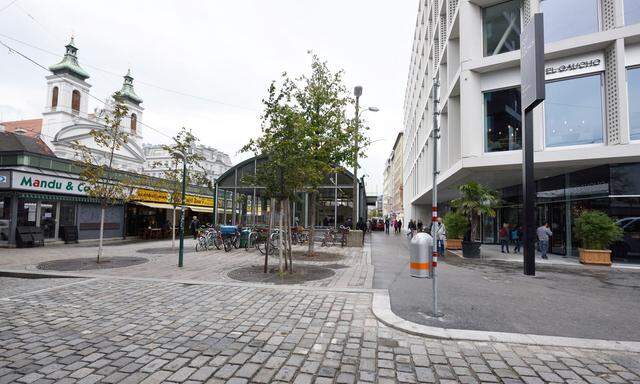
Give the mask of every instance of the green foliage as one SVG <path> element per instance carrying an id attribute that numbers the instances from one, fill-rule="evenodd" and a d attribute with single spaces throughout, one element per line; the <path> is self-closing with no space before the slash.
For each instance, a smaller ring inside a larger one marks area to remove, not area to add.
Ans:
<path id="1" fill-rule="evenodd" d="M 466 217 L 462 214 L 458 212 L 449 212 L 444 216 L 443 220 L 446 230 L 448 237 L 452 239 L 461 239 L 467 231 L 469 227 L 469 223 Z"/>
<path id="2" fill-rule="evenodd" d="M 132 180 L 119 178 L 113 170 L 114 156 L 128 141 L 130 133 L 121 127 L 122 119 L 128 115 L 128 108 L 124 104 L 119 93 L 114 93 L 113 98 L 114 102 L 112 111 L 106 112 L 104 116 L 104 126 L 90 131 L 91 136 L 98 147 L 98 151 L 93 150 L 75 140 L 72 146 L 80 158 L 81 173 L 80 177 L 88 187 L 88 195 L 99 200 L 103 208 L 109 205 L 120 204 L 129 200 L 133 192 Z"/>
<path id="3" fill-rule="evenodd" d="M 201 163 L 205 160 L 204 156 L 194 151 L 200 141 L 194 134 L 183 126 L 179 133 L 173 137 L 174 142 L 170 145 L 163 145 L 163 149 L 168 153 L 171 158 L 169 168 L 163 172 L 163 176 L 160 182 L 155 186 L 161 189 L 169 191 L 169 203 L 175 206 L 181 205 L 182 201 L 182 189 L 184 162 L 186 161 L 186 184 L 205 186 L 210 189 L 212 188 L 212 182 L 208 178 L 205 170 Z M 160 166 L 159 162 L 153 165 Z"/>
<path id="4" fill-rule="evenodd" d="M 575 227 L 576 233 L 581 242 L 583 247 L 587 249 L 604 250 L 613 242 L 620 239 L 623 235 L 623 230 L 616 224 L 614 220 L 604 213 L 600 211 L 591 210 L 585 211 L 575 220 Z"/>
<path id="5" fill-rule="evenodd" d="M 468 221 L 471 225 L 471 238 L 475 238 L 476 231 L 476 227 L 472 217 L 482 215 L 493 217 L 496 216 L 495 208 L 499 202 L 499 196 L 498 192 L 482 185 L 474 181 L 459 186 L 460 197 L 451 201 L 451 205 L 459 212 L 467 217 Z"/>

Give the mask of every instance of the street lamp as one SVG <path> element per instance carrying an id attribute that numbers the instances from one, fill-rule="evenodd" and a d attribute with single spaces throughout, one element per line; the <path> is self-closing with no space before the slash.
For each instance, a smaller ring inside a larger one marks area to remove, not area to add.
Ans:
<path id="1" fill-rule="evenodd" d="M 191 152 L 190 148 L 180 154 L 182 158 L 183 162 L 183 169 L 181 203 L 180 233 L 178 267 L 183 268 L 184 250 L 184 228 L 185 223 L 186 185 L 187 163 L 187 155 Z"/>
<path id="2" fill-rule="evenodd" d="M 353 208 L 354 215 L 353 222 L 356 223 L 359 219 L 359 209 L 358 180 L 357 176 L 358 164 L 358 151 L 359 153 L 358 135 L 360 122 L 359 99 L 362 94 L 363 86 L 355 86 L 354 89 L 354 94 L 356 98 L 355 107 L 355 121 L 354 144 L 354 161 L 353 184 L 353 194 L 354 210 Z M 364 110 L 366 111 L 377 112 L 380 110 L 376 107 L 369 107 Z"/>

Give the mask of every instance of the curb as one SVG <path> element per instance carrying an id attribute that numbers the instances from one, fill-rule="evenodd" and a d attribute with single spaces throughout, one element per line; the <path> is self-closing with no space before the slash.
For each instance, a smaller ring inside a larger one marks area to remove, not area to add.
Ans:
<path id="1" fill-rule="evenodd" d="M 630 352 L 640 352 L 640 342 L 626 341 L 615 341 L 595 339 L 576 338 L 514 333 L 456 329 L 451 329 L 422 325 L 402 319 L 391 310 L 389 292 L 377 290 L 373 292 L 372 309 L 374 316 L 381 322 L 390 327 L 413 335 L 452 340 L 478 341 L 511 343 L 531 345 L 610 350 Z"/>

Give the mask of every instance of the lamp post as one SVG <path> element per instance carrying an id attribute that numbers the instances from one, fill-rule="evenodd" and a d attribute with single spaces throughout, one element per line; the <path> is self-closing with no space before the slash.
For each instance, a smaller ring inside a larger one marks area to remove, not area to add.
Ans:
<path id="1" fill-rule="evenodd" d="M 182 184 L 181 205 L 180 231 L 179 250 L 178 267 L 183 268 L 184 250 L 184 237 L 185 215 L 186 193 L 186 184 L 187 162 L 187 151 L 182 152 L 183 166 Z"/>
<path id="2" fill-rule="evenodd" d="M 353 207 L 354 216 L 353 221 L 355 226 L 359 219 L 359 205 L 358 182 L 357 174 L 358 166 L 359 138 L 360 113 L 359 106 L 359 99 L 362 94 L 363 86 L 356 86 L 354 89 L 354 94 L 356 98 L 355 106 L 354 151 L 354 161 L 353 184 L 353 199 L 354 209 Z M 365 111 L 377 112 L 380 110 L 375 107 L 368 107 Z"/>

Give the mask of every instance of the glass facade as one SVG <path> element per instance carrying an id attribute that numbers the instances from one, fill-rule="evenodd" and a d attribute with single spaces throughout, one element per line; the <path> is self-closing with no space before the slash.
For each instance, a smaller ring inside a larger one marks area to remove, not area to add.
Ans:
<path id="1" fill-rule="evenodd" d="M 11 211 L 11 198 L 7 197 L 0 197 L 0 243 L 8 243 L 10 235 L 11 217 L 10 213 Z"/>
<path id="2" fill-rule="evenodd" d="M 599 21 L 599 0 L 543 0 L 540 4 L 541 10 L 544 14 L 544 38 L 547 43 L 596 32 L 600 30 Z"/>
<path id="3" fill-rule="evenodd" d="M 520 32 L 521 28 L 520 17 L 520 0 L 512 0 L 483 9 L 483 26 L 484 56 L 488 56 L 518 50 L 520 47 Z"/>
<path id="4" fill-rule="evenodd" d="M 628 89 L 629 122 L 630 136 L 631 140 L 640 140 L 640 68 L 628 69 L 627 81 Z M 640 7 L 640 0 L 638 3 L 638 7 Z"/>
<path id="5" fill-rule="evenodd" d="M 547 147 L 553 147 L 599 143 L 603 142 L 603 101 L 602 76 L 599 74 L 586 77 L 582 77 L 546 83 L 546 98 L 544 102 L 545 120 L 545 142 Z"/>
<path id="6" fill-rule="evenodd" d="M 217 219 L 219 224 L 225 224 L 246 226 L 257 225 L 267 225 L 269 220 L 270 200 L 265 194 L 265 189 L 260 186 L 253 186 L 247 185 L 245 176 L 253 174 L 257 168 L 258 172 L 263 158 L 257 160 L 254 158 L 241 163 L 232 168 L 222 175 L 218 181 L 218 208 Z M 323 185 L 318 188 L 318 199 L 315 205 L 315 226 L 324 227 L 336 227 L 343 224 L 353 216 L 353 177 L 347 171 L 328 175 Z M 302 226 L 311 226 L 312 215 L 310 211 L 309 193 L 299 192 L 292 201 L 292 221 Z M 363 186 L 360 182 L 360 208 L 361 216 L 366 217 L 366 203 Z"/>
<path id="7" fill-rule="evenodd" d="M 624 0 L 624 17 L 625 25 L 631 25 L 640 22 L 640 0 Z"/>
<path id="8" fill-rule="evenodd" d="M 485 119 L 485 152 L 491 152 L 504 151 L 521 149 L 522 142 L 521 127 L 521 98 L 519 88 L 512 88 L 508 89 L 485 92 L 484 97 Z"/>

